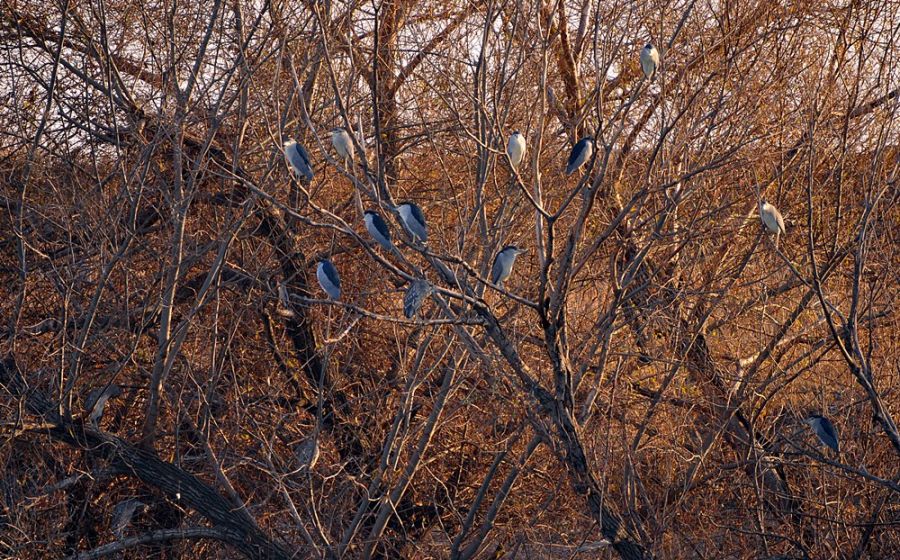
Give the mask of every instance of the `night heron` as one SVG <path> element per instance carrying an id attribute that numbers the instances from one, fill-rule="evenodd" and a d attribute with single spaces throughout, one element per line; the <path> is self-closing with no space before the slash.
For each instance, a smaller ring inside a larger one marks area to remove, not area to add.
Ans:
<path id="1" fill-rule="evenodd" d="M 306 181 L 312 181 L 314 174 L 310 157 L 306 149 L 300 144 L 293 140 L 289 140 L 284 143 L 284 154 L 287 162 L 296 176 L 299 178 L 305 178 Z"/>
<path id="2" fill-rule="evenodd" d="M 658 50 L 651 44 L 649 43 L 644 46 L 640 52 L 640 61 L 643 73 L 649 79 L 655 75 L 660 62 L 660 58 Z"/>
<path id="3" fill-rule="evenodd" d="M 318 282 L 322 288 L 331 299 L 336 300 L 340 300 L 340 279 L 337 271 L 332 262 L 326 259 L 319 262 L 317 266 L 316 274 Z"/>
<path id="4" fill-rule="evenodd" d="M 777 248 L 779 236 L 785 233 L 785 227 L 783 218 L 777 208 L 769 204 L 764 198 L 759 200 L 759 212 L 761 220 L 766 229 L 776 235 L 775 243 Z"/>
<path id="5" fill-rule="evenodd" d="M 514 169 L 517 169 L 524 157 L 526 149 L 526 144 L 524 136 L 518 131 L 514 131 L 508 141 L 506 152 Z"/>
<path id="6" fill-rule="evenodd" d="M 140 500 L 134 498 L 130 498 L 117 503 L 113 508 L 110 525 L 112 531 L 116 538 L 120 540 L 124 537 L 125 530 L 131 522 L 138 509 L 142 511 L 148 506 Z"/>
<path id="7" fill-rule="evenodd" d="M 110 398 L 114 398 L 120 396 L 123 390 L 117 385 L 111 384 L 102 389 L 97 388 L 89 391 L 85 401 L 85 409 L 89 411 L 88 419 L 92 424 L 97 425 L 102 417 L 106 403 Z"/>
<path id="8" fill-rule="evenodd" d="M 838 438 L 834 425 L 824 416 L 817 414 L 812 414 L 803 421 L 808 424 L 822 443 L 839 454 L 840 448 Z"/>
<path id="9" fill-rule="evenodd" d="M 298 461 L 300 470 L 309 472 L 315 467 L 320 455 L 320 449 L 317 434 L 313 434 L 295 446 L 294 451 L 295 456 Z"/>
<path id="10" fill-rule="evenodd" d="M 295 315 L 291 304 L 290 297 L 287 287 L 284 283 L 278 283 L 278 294 L 279 306 L 277 310 L 278 314 L 284 317 L 294 317 Z"/>
<path id="11" fill-rule="evenodd" d="M 587 136 L 578 141 L 572 149 L 570 154 L 565 172 L 567 176 L 572 174 L 588 161 L 591 157 L 593 153 L 593 137 Z"/>
<path id="12" fill-rule="evenodd" d="M 352 162 L 354 159 L 354 148 L 351 136 L 347 131 L 347 130 L 341 127 L 336 127 L 331 130 L 331 140 L 336 152 L 345 164 L 348 160 Z"/>
<path id="13" fill-rule="evenodd" d="M 494 260 L 491 272 L 491 282 L 496 285 L 500 286 L 511 274 L 514 263 L 517 256 L 525 252 L 525 249 L 511 245 L 503 248 L 496 256 Z"/>
<path id="14" fill-rule="evenodd" d="M 424 215 L 420 208 L 415 204 L 411 202 L 403 202 L 396 209 L 400 216 L 402 222 L 404 226 L 414 239 L 418 239 L 423 242 L 427 242 L 427 227 Z"/>
<path id="15" fill-rule="evenodd" d="M 365 226 L 368 232 L 375 241 L 385 249 L 389 251 L 394 248 L 389 227 L 381 215 L 373 210 L 368 210 L 364 212 L 364 220 Z"/>
<path id="16" fill-rule="evenodd" d="M 674 202 L 678 202 L 682 191 L 682 181 L 678 180 L 672 185 L 666 188 L 665 193 L 668 199 Z"/>
<path id="17" fill-rule="evenodd" d="M 406 292 L 404 297 L 403 304 L 404 316 L 409 319 L 416 315 L 425 299 L 433 293 L 433 286 L 425 280 L 417 279 L 411 283 Z"/>

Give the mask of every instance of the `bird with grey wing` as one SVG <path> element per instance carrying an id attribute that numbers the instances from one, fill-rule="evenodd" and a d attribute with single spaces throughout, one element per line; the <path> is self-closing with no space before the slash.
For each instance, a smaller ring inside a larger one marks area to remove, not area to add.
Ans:
<path id="1" fill-rule="evenodd" d="M 295 446 L 293 450 L 299 466 L 299 470 L 309 472 L 315 467 L 320 455 L 320 448 L 317 435 L 317 431 L 313 431 L 315 432 Z"/>
<path id="2" fill-rule="evenodd" d="M 120 540 L 124 537 L 125 531 L 129 524 L 131 524 L 136 512 L 143 511 L 148 506 L 140 500 L 133 498 L 129 498 L 116 504 L 113 509 L 111 518 L 110 527 L 115 537 Z"/>
<path id="3" fill-rule="evenodd" d="M 424 243 L 427 242 L 427 224 L 422 210 L 415 204 L 411 202 L 402 202 L 396 209 L 401 219 L 402 224 L 414 240 L 417 239 Z"/>
<path id="4" fill-rule="evenodd" d="M 593 139 L 590 135 L 579 140 L 572 149 L 570 153 L 564 175 L 569 176 L 590 160 L 593 153 Z"/>
<path id="5" fill-rule="evenodd" d="M 837 433 L 835 427 L 828 418 L 818 414 L 812 414 L 803 421 L 810 426 L 821 443 L 833 450 L 836 453 L 840 453 L 840 447 Z"/>
<path id="6" fill-rule="evenodd" d="M 96 426 L 102 417 L 108 399 L 120 396 L 122 392 L 121 388 L 115 384 L 110 384 L 101 389 L 96 388 L 88 392 L 85 402 L 85 408 L 89 413 L 88 418 L 91 423 Z"/>
<path id="7" fill-rule="evenodd" d="M 779 236 L 786 233 L 783 217 L 776 207 L 767 202 L 765 198 L 759 199 L 759 210 L 760 218 L 763 224 L 768 231 L 775 234 L 775 246 L 778 247 Z"/>
<path id="8" fill-rule="evenodd" d="M 659 66 L 660 60 L 659 52 L 653 44 L 649 43 L 644 46 L 640 52 L 640 62 L 642 70 L 646 78 L 652 79 L 656 72 Z"/>
<path id="9" fill-rule="evenodd" d="M 409 319 L 418 314 L 420 308 L 425 299 L 433 293 L 433 286 L 427 281 L 420 279 L 416 279 L 409 286 L 404 296 L 403 304 L 404 316 Z"/>
<path id="10" fill-rule="evenodd" d="M 293 140 L 285 141 L 283 146 L 285 158 L 289 166 L 294 174 L 298 179 L 302 178 L 309 182 L 314 178 L 314 174 L 310 156 L 305 147 Z"/>
<path id="11" fill-rule="evenodd" d="M 517 256 L 527 251 L 514 245 L 510 245 L 503 248 L 495 257 L 491 271 L 491 282 L 496 285 L 502 287 L 503 282 L 510 277 Z"/>
<path id="12" fill-rule="evenodd" d="M 506 151 L 512 167 L 517 170 L 524 157 L 526 149 L 526 144 L 524 136 L 517 130 L 509 137 Z"/>
<path id="13" fill-rule="evenodd" d="M 278 287 L 278 297 L 279 305 L 277 311 L 278 314 L 284 317 L 294 317 L 295 314 L 291 304 L 290 297 L 287 287 L 284 283 L 279 282 Z"/>
<path id="14" fill-rule="evenodd" d="M 336 152 L 346 166 L 348 161 L 352 163 L 354 160 L 354 149 L 351 137 L 347 130 L 341 127 L 334 127 L 331 131 L 332 144 Z"/>
<path id="15" fill-rule="evenodd" d="M 366 210 L 364 213 L 364 221 L 366 229 L 372 238 L 381 246 L 386 250 L 393 251 L 394 247 L 389 226 L 379 213 L 373 210 Z"/>
<path id="16" fill-rule="evenodd" d="M 330 260 L 325 259 L 318 263 L 316 271 L 316 277 L 321 287 L 330 298 L 335 301 L 340 299 L 341 289 L 341 285 L 339 275 L 336 269 Z"/>

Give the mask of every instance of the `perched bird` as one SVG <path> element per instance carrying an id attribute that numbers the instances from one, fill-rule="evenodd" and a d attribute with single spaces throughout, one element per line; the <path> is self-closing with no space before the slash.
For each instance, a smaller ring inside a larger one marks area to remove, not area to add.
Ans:
<path id="1" fill-rule="evenodd" d="M 85 409 L 89 411 L 88 420 L 96 426 L 102 417 L 103 412 L 108 399 L 120 396 L 122 392 L 121 388 L 115 384 L 111 384 L 102 389 L 96 388 L 88 392 L 85 402 Z"/>
<path id="2" fill-rule="evenodd" d="M 759 204 L 759 210 L 761 221 L 768 231 L 775 233 L 776 237 L 775 243 L 777 248 L 779 236 L 785 233 L 785 227 L 783 218 L 777 208 L 770 204 L 764 199 L 760 199 Z"/>
<path id="3" fill-rule="evenodd" d="M 403 202 L 396 209 L 400 216 L 404 226 L 413 237 L 425 242 L 427 241 L 427 227 L 424 215 L 419 207 L 415 204 L 411 202 Z"/>
<path id="4" fill-rule="evenodd" d="M 650 80 L 655 74 L 660 62 L 660 58 L 658 50 L 650 42 L 644 46 L 640 52 L 640 61 L 643 73 Z"/>
<path id="5" fill-rule="evenodd" d="M 389 227 L 380 214 L 373 210 L 368 210 L 364 212 L 364 222 L 367 230 L 374 240 L 385 249 L 390 251 L 394 248 Z"/>
<path id="6" fill-rule="evenodd" d="M 306 181 L 312 181 L 314 174 L 310 157 L 306 149 L 300 144 L 293 140 L 284 142 L 284 152 L 286 160 L 294 173 L 299 178 L 305 178 Z"/>
<path id="7" fill-rule="evenodd" d="M 808 418 L 804 419 L 804 423 L 808 424 L 822 443 L 839 454 L 840 448 L 838 438 L 835 428 L 829 419 L 819 414 L 811 414 Z"/>
<path id="8" fill-rule="evenodd" d="M 287 287 L 284 283 L 278 283 L 278 292 L 279 306 L 277 310 L 278 314 L 284 317 L 294 317 L 295 315 L 291 305 L 290 296 Z"/>
<path id="9" fill-rule="evenodd" d="M 678 181 L 673 185 L 665 189 L 665 193 L 667 197 L 674 202 L 677 202 L 681 193 L 682 189 L 682 182 Z"/>
<path id="10" fill-rule="evenodd" d="M 320 449 L 317 437 L 315 433 L 294 447 L 294 454 L 298 461 L 299 465 L 299 469 L 307 472 L 312 470 L 319 459 Z"/>
<path id="11" fill-rule="evenodd" d="M 572 174 L 589 160 L 593 153 L 593 137 L 587 136 L 578 141 L 572 149 L 570 154 L 565 172 L 567 176 Z"/>
<path id="12" fill-rule="evenodd" d="M 425 280 L 417 279 L 410 284 L 405 294 L 403 304 L 404 316 L 409 319 L 416 315 L 425 299 L 433 293 L 433 286 Z"/>
<path id="13" fill-rule="evenodd" d="M 135 498 L 129 498 L 118 503 L 114 506 L 111 518 L 110 526 L 114 536 L 118 539 L 122 539 L 126 528 L 131 522 L 135 514 L 139 509 L 143 510 L 147 507 L 145 503 Z"/>
<path id="14" fill-rule="evenodd" d="M 331 140 L 336 152 L 344 162 L 354 160 L 354 149 L 352 140 L 347 130 L 341 127 L 336 127 L 331 130 Z"/>
<path id="15" fill-rule="evenodd" d="M 316 276 L 319 283 L 322 288 L 331 299 L 336 300 L 340 300 L 340 279 L 337 271 L 331 261 L 326 259 L 319 262 L 317 266 Z"/>
<path id="16" fill-rule="evenodd" d="M 506 152 L 514 169 L 517 169 L 524 157 L 526 149 L 526 144 L 524 136 L 517 130 L 513 132 L 508 141 Z"/>
<path id="17" fill-rule="evenodd" d="M 495 257 L 491 272 L 491 282 L 496 285 L 501 286 L 504 281 L 511 275 L 512 270 L 516 257 L 527 250 L 511 245 L 503 248 Z"/>

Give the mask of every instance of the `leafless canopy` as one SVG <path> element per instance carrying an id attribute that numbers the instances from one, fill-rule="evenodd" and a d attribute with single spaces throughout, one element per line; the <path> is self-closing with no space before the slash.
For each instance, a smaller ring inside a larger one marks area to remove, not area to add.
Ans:
<path id="1" fill-rule="evenodd" d="M 898 320 L 900 227 L 899 11 L 895 2 L 634 2 L 623 0 L 279 1 L 0 0 L 0 416 L 3 420 L 0 557 L 271 558 L 900 558 L 900 380 Z M 427 244 L 404 233 L 395 205 L 415 201 L 429 220 Z M 292 138 L 307 147 L 315 172 L 311 181 L 297 179 L 285 163 L 282 145 Z M 506 244 L 527 248 L 502 286 L 489 283 L 492 259 Z M 822 446 L 802 419 L 813 413 L 830 418 L 840 437 L 840 454 Z M 315 282 L 316 262 L 333 261 L 342 280 L 341 301 L 328 300 Z M 362 222 L 365 209 L 376 209 L 390 227 L 396 249 L 374 243 Z M 777 241 L 760 223 L 757 202 L 762 196 L 782 212 L 786 230 Z M 572 145 L 588 134 L 595 138 L 592 158 L 568 178 L 563 172 Z M 92 421 L 88 392 L 114 386 L 122 389 Z M 514 129 L 527 139 L 526 159 L 513 169 L 505 151 Z M 649 41 L 659 50 L 660 66 L 647 78 L 638 55 Z M 348 130 L 354 157 L 337 155 L 329 131 Z M 426 286 L 415 313 L 403 313 L 408 286 Z M 112 519 L 116 504 L 139 504 L 124 523 Z M 315 459 L 302 461 L 295 451 L 313 443 Z"/>

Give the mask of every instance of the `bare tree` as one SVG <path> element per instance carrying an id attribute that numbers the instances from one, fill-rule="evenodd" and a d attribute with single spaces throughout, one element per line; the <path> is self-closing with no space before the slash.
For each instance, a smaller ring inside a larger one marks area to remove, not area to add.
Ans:
<path id="1" fill-rule="evenodd" d="M 117 555 L 367 558 L 476 557 L 760 558 L 893 557 L 900 551 L 894 503 L 900 491 L 897 350 L 898 91 L 896 70 L 898 15 L 889 3 L 788 6 L 765 0 L 746 3 L 512 2 L 271 2 L 142 3 L 129 0 L 34 3 L 5 0 L 0 8 L 2 225 L 0 269 L 4 281 L 0 407 L 4 410 L 2 549 L 3 556 L 93 558 Z M 284 164 L 282 144 L 292 138 L 306 147 L 314 164 L 313 180 L 297 179 Z M 341 272 L 341 299 L 326 299 L 316 283 L 315 264 L 326 257 Z M 831 453 L 801 421 L 815 412 L 836 425 L 842 450 Z M 782 210 L 787 230 L 776 245 L 756 214 L 761 196 Z M 493 259 L 508 244 L 527 248 L 501 286 L 492 282 Z M 386 220 L 394 248 L 374 242 L 362 224 L 369 208 Z M 593 155 L 575 174 L 562 173 L 573 144 L 592 136 Z M 398 205 L 416 203 L 427 224 L 427 241 L 408 232 Z M 642 74 L 637 54 L 648 41 L 658 47 L 662 63 L 650 79 Z M 356 157 L 345 161 L 331 148 L 330 129 L 350 130 Z M 514 129 L 527 138 L 526 160 L 511 166 L 504 147 Z M 402 310 L 411 284 L 427 296 L 410 318 Z M 124 522 L 112 513 L 122 504 L 139 504 Z"/>

